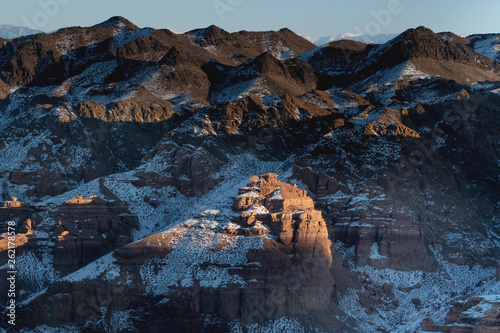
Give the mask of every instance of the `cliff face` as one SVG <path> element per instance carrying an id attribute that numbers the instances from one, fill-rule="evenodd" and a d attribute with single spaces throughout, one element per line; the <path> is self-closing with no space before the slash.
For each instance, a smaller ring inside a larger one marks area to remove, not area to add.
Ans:
<path id="1" fill-rule="evenodd" d="M 25 252 L 38 250 L 40 244 L 48 245 L 53 256 L 51 263 L 55 270 L 66 273 L 71 273 L 107 253 L 132 241 L 132 231 L 138 229 L 138 219 L 136 215 L 131 214 L 127 206 L 120 201 L 106 200 L 94 195 L 87 199 L 79 195 L 57 207 L 33 206 L 21 202 L 14 198 L 9 202 L 5 202 L 0 209 L 0 217 L 6 221 L 10 220 L 15 221 L 17 234 L 16 247 L 19 255 Z M 3 234 L 0 243 L 0 253 L 5 254 L 8 248 L 7 235 Z M 7 257 L 3 255 L 1 261 L 5 262 Z M 50 240 L 54 240 L 53 244 Z"/>
<path id="2" fill-rule="evenodd" d="M 234 228 L 229 228 L 224 231 L 229 234 L 254 235 L 266 234 L 269 238 L 265 241 L 263 250 L 253 251 L 249 256 L 254 261 L 262 262 L 261 269 L 254 272 L 250 272 L 249 279 L 255 278 L 265 280 L 269 283 L 282 284 L 286 276 L 292 277 L 293 282 L 314 290 L 315 297 L 306 296 L 307 300 L 299 301 L 308 308 L 316 308 L 318 301 L 324 305 L 328 304 L 328 298 L 324 296 L 329 294 L 333 286 L 329 272 L 332 262 L 332 243 L 329 238 L 327 225 L 322 217 L 322 213 L 314 208 L 314 201 L 308 196 L 306 191 L 289 184 L 277 181 L 278 174 L 265 174 L 258 177 L 251 177 L 247 187 L 240 189 L 237 197 L 233 198 L 233 208 L 242 214 L 233 220 L 240 227 Z M 283 260 L 281 252 L 288 255 L 291 260 Z"/>
<path id="3" fill-rule="evenodd" d="M 436 262 L 426 243 L 425 229 L 413 211 L 400 202 L 391 199 L 379 188 L 372 186 L 349 188 L 338 183 L 333 178 L 321 173 L 317 174 L 308 169 L 295 168 L 295 177 L 307 184 L 317 195 L 317 204 L 326 212 L 326 216 L 333 225 L 335 235 L 334 239 L 341 242 L 347 247 L 354 247 L 356 263 L 361 266 L 368 265 L 379 268 L 389 268 L 406 271 L 418 270 L 433 271 L 436 267 Z"/>
<path id="4" fill-rule="evenodd" d="M 88 199 L 78 196 L 66 202 L 52 213 L 53 217 L 57 224 L 54 231 L 57 238 L 55 243 L 53 265 L 57 270 L 65 272 L 72 272 L 79 268 L 84 266 L 115 248 L 120 247 L 132 242 L 131 231 L 138 228 L 138 218 L 134 215 L 120 202 L 104 200 L 96 196 L 92 196 Z"/>

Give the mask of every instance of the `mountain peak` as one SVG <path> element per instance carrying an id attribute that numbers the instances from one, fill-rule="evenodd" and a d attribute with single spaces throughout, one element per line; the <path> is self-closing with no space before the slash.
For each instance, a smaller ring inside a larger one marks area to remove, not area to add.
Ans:
<path id="1" fill-rule="evenodd" d="M 269 52 L 265 51 L 256 57 L 253 61 L 258 62 L 278 62 L 279 60 Z"/>
<path id="2" fill-rule="evenodd" d="M 187 32 L 187 34 L 193 35 L 201 37 L 206 37 L 204 38 L 220 35 L 229 35 L 230 33 L 221 28 L 213 24 L 205 28 L 195 29 Z"/>
<path id="3" fill-rule="evenodd" d="M 293 31 L 286 27 L 285 28 L 281 28 L 279 31 L 279 32 L 284 33 L 291 33 L 295 34 Z"/>
<path id="4" fill-rule="evenodd" d="M 120 16 L 115 16 L 99 24 L 95 25 L 95 27 L 99 27 L 103 28 L 110 27 L 132 30 L 138 29 L 138 27 L 131 22 L 125 18 Z"/>
<path id="5" fill-rule="evenodd" d="M 192 36 L 192 42 L 197 45 L 204 47 L 210 45 L 219 45 L 224 44 L 226 40 L 231 38 L 231 33 L 224 30 L 215 25 L 211 25 L 205 28 L 197 29 L 186 32 L 185 35 Z"/>
<path id="6" fill-rule="evenodd" d="M 431 29 L 427 28 L 424 26 L 420 26 L 416 28 L 411 28 L 402 33 L 401 36 L 405 38 L 405 39 L 412 38 L 416 38 L 426 36 L 436 36 L 436 35 Z"/>

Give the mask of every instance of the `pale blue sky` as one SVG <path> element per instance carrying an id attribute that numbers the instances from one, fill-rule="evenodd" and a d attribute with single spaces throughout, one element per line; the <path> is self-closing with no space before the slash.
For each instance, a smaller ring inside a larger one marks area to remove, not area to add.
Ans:
<path id="1" fill-rule="evenodd" d="M 348 1 L 316 0 L 301 1 L 297 0 L 100 0 L 0 0 L 2 7 L 0 14 L 0 23 L 26 26 L 30 25 L 44 31 L 52 31 L 62 27 L 73 26 L 88 26 L 101 22 L 114 15 L 124 16 L 140 27 L 166 28 L 179 31 L 203 27 L 214 24 L 229 31 L 248 30 L 276 30 L 285 26 L 300 34 L 319 37 L 349 32 L 366 33 L 399 33 L 408 28 L 424 25 L 437 32 L 450 31 L 461 34 L 500 32 L 500 0 L 352 0 Z"/>

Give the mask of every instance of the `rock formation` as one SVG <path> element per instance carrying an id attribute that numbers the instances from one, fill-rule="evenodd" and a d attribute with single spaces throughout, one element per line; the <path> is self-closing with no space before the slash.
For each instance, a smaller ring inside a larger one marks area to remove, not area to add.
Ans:
<path id="1" fill-rule="evenodd" d="M 129 213 L 127 208 L 121 202 L 107 201 L 96 196 L 85 199 L 80 195 L 70 200 L 66 201 L 63 205 L 53 212 L 53 218 L 57 225 L 54 230 L 56 237 L 54 253 L 54 267 L 60 271 L 70 272 L 91 262 L 111 250 L 132 242 L 131 231 L 138 227 L 138 217 Z"/>
<path id="2" fill-rule="evenodd" d="M 411 29 L 381 46 L 340 40 L 318 48 L 287 29 L 274 32 L 227 32 L 214 26 L 179 34 L 165 29 L 140 28 L 120 16 L 91 27 L 77 27 L 1 41 L 0 56 L 0 198 L 20 197 L 0 206 L 0 251 L 6 249 L 5 221 L 17 221 L 19 262 L 32 268 L 21 272 L 18 297 L 28 308 L 19 318 L 30 325 L 45 324 L 64 330 L 63 324 L 85 331 L 161 331 L 171 327 L 183 331 L 238 331 L 240 322 L 242 331 L 301 331 L 296 329 L 252 325 L 267 320 L 313 317 L 309 324 L 325 317 L 326 330 L 371 332 L 414 331 L 423 318 L 461 297 L 500 292 L 492 286 L 493 268 L 500 254 L 499 90 L 498 35 L 475 36 L 465 39 L 451 33 L 436 34 L 425 28 Z M 258 175 L 236 193 L 239 177 L 276 169 L 288 175 L 295 166 L 294 178 L 302 189 L 280 182 L 275 174 Z M 461 274 L 447 272 L 471 272 L 469 281 L 460 281 Z"/>
<path id="3" fill-rule="evenodd" d="M 192 324 L 191 320 L 205 314 L 215 315 L 222 323 L 237 320 L 243 323 L 253 323 L 276 319 L 286 316 L 302 316 L 327 309 L 333 292 L 333 279 L 330 273 L 332 262 L 332 244 L 328 237 L 328 230 L 320 211 L 315 210 L 313 201 L 304 190 L 277 180 L 278 174 L 265 174 L 258 177 L 252 177 L 247 187 L 239 189 L 238 196 L 233 198 L 233 209 L 240 215 L 232 220 L 212 220 L 210 215 L 201 214 L 198 220 L 191 220 L 164 232 L 120 248 L 113 254 L 114 260 L 105 259 L 102 265 L 92 266 L 95 271 L 95 278 L 82 280 L 73 275 L 50 286 L 47 292 L 34 300 L 31 305 L 45 312 L 36 315 L 34 321 L 43 320 L 51 325 L 79 323 L 93 316 L 98 316 L 101 308 L 106 305 L 108 312 L 126 310 L 132 305 L 144 304 L 153 314 L 163 307 L 180 312 L 176 324 L 185 328 Z M 79 205 L 76 211 L 82 222 L 82 211 L 103 212 L 114 207 L 97 198 L 85 199 L 78 197 L 65 204 L 59 214 L 63 216 L 69 214 L 70 205 Z M 79 250 L 73 244 L 75 238 L 87 241 L 70 230 L 61 233 L 58 241 L 69 257 L 65 258 L 64 264 L 75 264 Z M 137 322 L 135 326 L 155 332 L 175 319 L 163 316 L 156 316 L 146 323 Z M 161 294 L 158 283 L 169 285 L 168 300 L 156 304 Z M 73 312 L 54 310 L 77 307 L 77 311 Z M 214 269 L 223 275 L 213 277 L 210 272 Z M 178 256 L 192 255 L 184 262 Z M 175 272 L 161 267 L 178 267 Z M 61 223 L 66 227 L 74 217 Z M 237 257 L 241 250 L 246 258 Z M 123 272 L 124 276 L 115 275 L 115 271 Z M 169 280 L 172 274 L 180 279 Z"/>
<path id="4" fill-rule="evenodd" d="M 428 318 L 422 322 L 422 330 L 430 332 L 457 333 L 492 333 L 499 332 L 500 326 L 500 296 L 491 296 L 473 297 L 465 301 L 454 304 L 447 314 L 444 325 L 435 325 L 432 319 Z"/>
<path id="5" fill-rule="evenodd" d="M 421 270 L 430 271 L 434 270 L 436 263 L 426 244 L 424 227 L 418 220 L 415 213 L 401 203 L 390 199 L 381 190 L 371 186 L 363 188 L 356 187 L 352 189 L 339 184 L 332 178 L 322 173 L 317 174 L 308 169 L 295 168 L 295 176 L 307 184 L 317 195 L 318 206 L 325 210 L 334 227 L 335 233 L 335 240 L 341 241 L 347 247 L 355 246 L 355 259 L 358 265 L 369 265 L 379 268 L 390 268 L 398 270 Z"/>
<path id="6" fill-rule="evenodd" d="M 138 180 L 132 181 L 132 184 L 137 187 L 151 186 L 155 188 L 161 188 L 167 186 L 173 186 L 179 190 L 182 194 L 189 196 L 201 196 L 205 194 L 218 184 L 222 179 L 218 172 L 223 165 L 222 161 L 212 154 L 206 149 L 202 147 L 197 148 L 189 144 L 179 145 L 172 142 L 166 142 L 158 147 L 154 154 L 148 154 L 145 158 L 146 161 L 156 159 L 160 159 L 168 161 L 160 173 L 139 170 L 136 174 Z"/>
<path id="7" fill-rule="evenodd" d="M 8 233 L 7 235 L 9 221 L 14 221 L 16 224 L 15 228 L 16 232 L 16 237 L 15 241 L 10 243 L 15 243 L 17 249 L 27 245 L 28 241 L 28 235 L 32 234 L 35 222 L 30 219 L 37 209 L 28 204 L 18 201 L 17 197 L 12 197 L 10 201 L 3 202 L 0 207 L 0 232 L 2 233 L 0 239 L 0 253 L 2 254 L 0 258 L 0 265 L 6 262 L 8 258 L 3 253 L 9 248 Z"/>
<path id="8" fill-rule="evenodd" d="M 239 195 L 233 199 L 233 208 L 242 215 L 234 220 L 241 226 L 237 230 L 237 234 L 258 235 L 269 233 L 276 236 L 279 244 L 284 245 L 283 250 L 293 253 L 299 259 L 314 259 L 326 262 L 325 267 L 329 267 L 332 261 L 331 248 L 331 242 L 328 237 L 328 230 L 325 222 L 322 217 L 322 213 L 314 208 L 314 201 L 308 196 L 306 191 L 289 184 L 277 181 L 278 174 L 264 174 L 259 177 L 255 176 L 249 179 L 248 186 L 239 190 Z M 234 232 L 228 229 L 228 233 Z"/>

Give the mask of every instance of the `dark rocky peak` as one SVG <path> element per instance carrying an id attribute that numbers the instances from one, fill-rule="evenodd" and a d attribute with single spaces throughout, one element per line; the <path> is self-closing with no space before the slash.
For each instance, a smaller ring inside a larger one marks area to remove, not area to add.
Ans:
<path id="1" fill-rule="evenodd" d="M 292 59 L 284 61 L 278 59 L 268 52 L 264 52 L 255 58 L 237 67 L 235 71 L 240 74 L 247 74 L 260 76 L 261 75 L 283 76 L 287 77 L 294 74 L 307 72 L 313 76 L 312 69 L 306 62 L 296 59 Z"/>
<path id="2" fill-rule="evenodd" d="M 279 60 L 269 53 L 265 52 L 253 59 L 244 63 L 229 71 L 226 79 L 219 84 L 212 92 L 211 97 L 212 102 L 217 104 L 237 99 L 241 95 L 248 95 L 265 93 L 301 95 L 317 87 L 317 79 L 310 64 L 299 59 Z M 241 86 L 242 81 L 247 83 Z"/>
<path id="3" fill-rule="evenodd" d="M 292 45 L 296 44 L 297 46 L 299 45 L 304 48 L 312 49 L 316 47 L 317 46 L 313 43 L 312 43 L 303 37 L 297 34 L 288 28 L 285 27 L 276 32 L 272 32 L 270 33 L 275 33 L 277 36 L 282 38 Z"/>
<path id="4" fill-rule="evenodd" d="M 267 69 L 273 66 L 279 66 L 281 62 L 275 57 L 269 53 L 268 52 L 264 52 L 253 60 L 250 62 L 256 65 L 262 72 L 266 69 Z"/>
<path id="5" fill-rule="evenodd" d="M 288 29 L 284 28 L 278 31 L 246 31 L 244 30 L 232 33 L 226 31 L 213 25 L 206 28 L 189 31 L 185 35 L 190 39 L 193 44 L 204 47 L 211 47 L 209 51 L 227 59 L 231 59 L 231 63 L 242 63 L 259 55 L 264 52 L 268 52 L 281 59 L 287 59 L 292 58 L 309 50 L 313 49 L 315 45 Z"/>
<path id="6" fill-rule="evenodd" d="M 403 32 L 400 36 L 406 37 L 409 38 L 413 37 L 416 38 L 426 36 L 431 36 L 435 37 L 437 34 L 435 33 L 430 29 L 424 26 L 420 26 L 416 28 L 410 28 Z"/>
<path id="7" fill-rule="evenodd" d="M 436 60 L 453 61 L 474 65 L 477 62 L 476 59 L 479 55 L 470 48 L 466 47 L 463 42 L 449 38 L 444 38 L 440 35 L 425 27 L 419 27 L 415 29 L 409 29 L 392 41 L 393 45 L 390 49 L 391 52 L 405 59 L 418 58 L 428 58 Z"/>
<path id="8" fill-rule="evenodd" d="M 328 48 L 336 49 L 352 51 L 361 52 L 365 51 L 370 45 L 362 42 L 351 40 L 341 39 L 343 40 L 334 41 L 323 47 Z"/>
<path id="9" fill-rule="evenodd" d="M 192 30 L 184 34 L 191 37 L 194 44 L 204 47 L 210 45 L 221 45 L 226 44 L 228 40 L 231 40 L 232 34 L 214 25 L 210 25 L 209 27 L 201 29 Z"/>
<path id="10" fill-rule="evenodd" d="M 272 55 L 267 52 L 265 52 L 252 59 L 251 59 L 244 63 L 236 67 L 232 71 L 233 75 L 240 75 L 244 74 L 253 76 L 263 72 L 267 69 L 277 66 L 279 66 L 280 61 Z"/>
<path id="11" fill-rule="evenodd" d="M 376 47 L 370 52 L 364 64 L 370 65 L 369 72 L 373 73 L 388 66 L 394 66 L 410 60 L 422 71 L 430 75 L 438 75 L 442 78 L 450 79 L 463 84 L 467 84 L 474 81 L 491 80 L 498 81 L 500 72 L 498 64 L 493 60 L 477 52 L 473 49 L 462 42 L 464 41 L 446 40 L 440 35 L 425 27 L 419 27 L 415 29 L 409 29 L 394 39 L 385 44 Z"/>
<path id="12" fill-rule="evenodd" d="M 375 45 L 349 40 L 340 40 L 332 42 L 309 51 L 302 54 L 297 58 L 308 62 L 313 68 L 315 73 L 320 77 L 320 87 L 329 87 L 333 85 L 341 85 L 349 80 L 349 78 L 343 78 L 346 74 L 357 70 L 365 64 L 365 58 L 369 51 L 376 47 Z M 336 73 L 333 75 L 341 77 L 338 82 L 331 80 L 330 73 Z M 376 55 L 370 59 L 376 59 Z"/>
<path id="13" fill-rule="evenodd" d="M 206 37 L 212 35 L 224 34 L 225 35 L 230 34 L 230 33 L 219 27 L 215 25 L 211 25 L 207 27 L 199 29 L 195 29 L 188 32 L 185 34 L 188 34 L 200 36 L 204 36 Z"/>
<path id="14" fill-rule="evenodd" d="M 123 17 L 119 16 L 115 16 L 99 24 L 95 25 L 95 27 L 99 27 L 104 28 L 111 27 L 124 29 L 128 30 L 132 30 L 139 29 L 138 27 L 128 20 Z"/>

